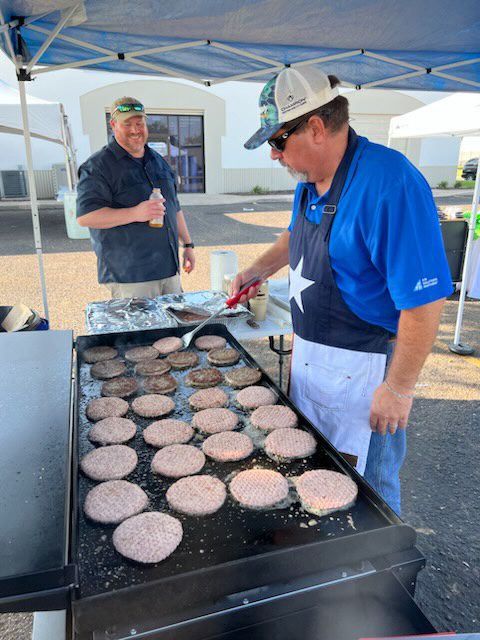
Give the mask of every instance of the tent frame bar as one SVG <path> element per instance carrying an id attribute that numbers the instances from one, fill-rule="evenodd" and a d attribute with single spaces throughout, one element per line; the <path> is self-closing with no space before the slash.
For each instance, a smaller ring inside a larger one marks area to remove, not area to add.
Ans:
<path id="1" fill-rule="evenodd" d="M 478 63 L 478 58 L 441 65 L 437 67 L 427 68 L 370 51 L 366 49 L 358 49 L 328 56 L 287 64 L 239 49 L 230 45 L 212 40 L 197 40 L 176 45 L 169 45 L 128 52 L 115 52 L 59 33 L 80 5 L 76 3 L 51 31 L 47 29 L 31 23 L 46 15 L 26 18 L 22 25 L 18 19 L 2 26 L 0 29 L 18 29 L 22 26 L 46 35 L 47 39 L 26 67 L 27 73 L 38 74 L 68 68 L 79 68 L 117 60 L 125 60 L 142 67 L 209 86 L 229 81 L 252 78 L 289 66 L 294 67 L 326 61 L 363 55 L 400 67 L 413 69 L 411 73 L 393 76 L 355 86 L 358 89 L 382 86 L 392 81 L 409 78 L 426 74 L 430 74 L 471 86 L 480 88 L 480 83 L 447 74 L 443 70 Z M 252 71 L 223 78 L 210 78 L 206 79 L 179 72 L 161 64 L 138 59 L 142 56 L 168 52 L 197 46 L 210 46 L 233 53 L 241 57 L 254 60 L 268 65 L 266 69 Z M 48 46 L 57 38 L 64 40 L 83 48 L 106 54 L 105 56 L 59 65 L 46 66 L 33 70 L 34 65 L 38 62 Z M 354 86 L 350 83 L 342 83 L 346 86 Z"/>

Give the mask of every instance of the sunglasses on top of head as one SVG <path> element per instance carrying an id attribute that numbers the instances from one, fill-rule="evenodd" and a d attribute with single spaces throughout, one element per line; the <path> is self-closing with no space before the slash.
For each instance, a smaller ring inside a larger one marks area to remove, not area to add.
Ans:
<path id="1" fill-rule="evenodd" d="M 290 128 L 285 131 L 281 134 L 273 138 L 268 140 L 268 144 L 274 149 L 279 152 L 283 152 L 285 148 L 286 142 L 290 136 L 304 124 L 308 119 L 304 119 L 294 125 Z"/>
<path id="2" fill-rule="evenodd" d="M 131 111 L 144 112 L 144 106 L 140 103 L 125 103 L 123 104 L 117 105 L 115 109 L 114 110 L 112 115 L 116 113 L 117 111 L 121 113 L 129 112 Z"/>

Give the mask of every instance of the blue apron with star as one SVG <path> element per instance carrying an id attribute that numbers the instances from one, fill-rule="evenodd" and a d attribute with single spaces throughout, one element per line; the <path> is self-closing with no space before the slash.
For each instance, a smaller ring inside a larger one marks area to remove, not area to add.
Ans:
<path id="1" fill-rule="evenodd" d="M 350 127 L 347 149 L 335 175 L 328 193 L 328 204 L 324 206 L 320 223 L 316 224 L 308 220 L 305 215 L 308 204 L 307 188 L 303 192 L 289 243 L 290 276 L 289 291 L 294 334 L 289 395 L 295 404 L 350 462 L 363 474 L 366 464 L 371 433 L 369 418 L 373 393 L 383 380 L 385 372 L 387 344 L 392 335 L 385 329 L 362 320 L 347 307 L 337 286 L 331 266 L 329 250 L 329 238 L 349 168 L 357 146 L 357 134 Z"/>

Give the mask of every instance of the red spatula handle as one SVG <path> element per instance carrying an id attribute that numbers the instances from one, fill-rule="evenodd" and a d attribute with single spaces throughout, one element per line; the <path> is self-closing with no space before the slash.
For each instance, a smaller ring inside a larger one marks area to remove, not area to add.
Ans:
<path id="1" fill-rule="evenodd" d="M 260 284 L 261 279 L 257 277 L 245 284 L 240 292 L 231 298 L 227 299 L 225 303 L 226 307 L 231 308 L 237 304 L 242 296 L 246 294 L 251 287 L 254 287 Z"/>

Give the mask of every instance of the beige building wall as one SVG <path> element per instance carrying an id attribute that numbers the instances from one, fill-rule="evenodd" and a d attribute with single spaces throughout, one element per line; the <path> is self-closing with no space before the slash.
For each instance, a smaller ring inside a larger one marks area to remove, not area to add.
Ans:
<path id="1" fill-rule="evenodd" d="M 126 95 L 132 95 L 144 104 L 147 112 L 154 113 L 186 115 L 202 115 L 204 119 L 205 187 L 207 193 L 220 193 L 223 187 L 221 140 L 225 133 L 225 101 L 205 90 L 174 82 L 165 81 L 139 80 L 106 85 L 80 96 L 83 132 L 89 136 L 92 153 L 103 147 L 107 142 L 106 115 L 114 99 Z"/>

